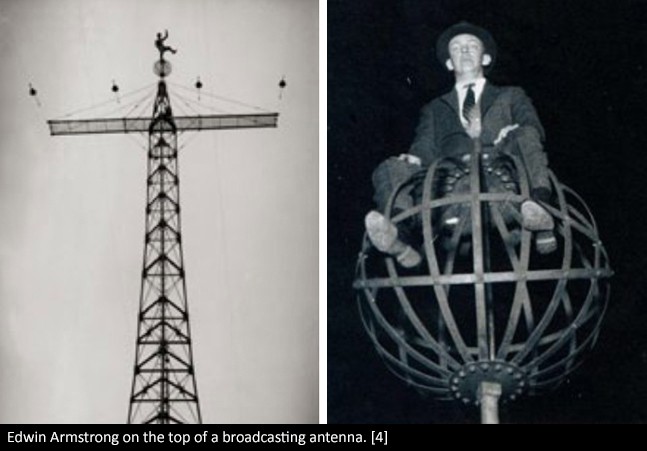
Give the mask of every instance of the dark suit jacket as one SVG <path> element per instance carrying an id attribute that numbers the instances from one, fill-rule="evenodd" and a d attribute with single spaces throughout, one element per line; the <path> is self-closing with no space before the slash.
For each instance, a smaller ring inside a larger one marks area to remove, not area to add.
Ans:
<path id="1" fill-rule="evenodd" d="M 509 135 L 504 144 L 508 144 L 516 136 L 524 136 L 523 142 L 530 142 L 532 149 L 520 149 L 523 155 L 524 150 L 543 153 L 544 131 L 533 105 L 522 89 L 518 87 L 498 87 L 486 82 L 479 102 L 482 116 L 482 133 L 480 139 L 484 146 L 491 146 L 498 136 L 501 129 L 508 125 L 518 124 L 519 128 Z M 471 152 L 471 140 L 465 131 L 459 118 L 458 96 L 454 88 L 452 91 L 434 100 L 423 107 L 420 121 L 416 131 L 416 137 L 408 153 L 420 157 L 425 167 L 440 158 L 459 155 Z"/>

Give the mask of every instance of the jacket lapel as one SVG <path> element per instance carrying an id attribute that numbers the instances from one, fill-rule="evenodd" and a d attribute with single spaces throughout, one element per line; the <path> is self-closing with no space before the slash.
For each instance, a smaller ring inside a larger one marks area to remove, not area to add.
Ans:
<path id="1" fill-rule="evenodd" d="M 451 107 L 455 112 L 457 117 L 459 116 L 460 110 L 458 103 L 458 95 L 455 89 L 452 89 L 451 91 L 445 94 L 440 98 Z"/>
<path id="2" fill-rule="evenodd" d="M 481 106 L 481 116 L 484 117 L 488 110 L 492 105 L 498 96 L 500 92 L 500 88 L 491 84 L 487 81 L 484 86 L 483 92 L 481 96 L 480 102 Z"/>

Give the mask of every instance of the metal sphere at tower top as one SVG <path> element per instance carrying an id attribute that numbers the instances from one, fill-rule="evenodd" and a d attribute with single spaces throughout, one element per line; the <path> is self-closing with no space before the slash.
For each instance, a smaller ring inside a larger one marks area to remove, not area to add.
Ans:
<path id="1" fill-rule="evenodd" d="M 161 58 L 160 60 L 155 61 L 153 71 L 156 75 L 163 78 L 171 74 L 172 66 L 170 62 Z"/>
<path id="2" fill-rule="evenodd" d="M 412 224 L 421 231 L 419 244 L 424 253 L 423 262 L 417 269 L 401 268 L 392 257 L 377 252 L 366 237 L 359 257 L 355 283 L 362 322 L 376 349 L 390 370 L 409 384 L 444 400 L 453 400 L 468 404 L 480 404 L 484 383 L 497 384 L 501 401 L 510 401 L 527 394 L 536 394 L 559 385 L 581 362 L 584 353 L 594 345 L 609 298 L 609 278 L 612 272 L 593 217 L 580 197 L 550 174 L 554 197 L 546 207 L 555 219 L 558 250 L 551 255 L 541 255 L 532 246 L 533 235 L 521 227 L 518 206 L 529 194 L 528 178 L 520 162 L 513 158 L 518 174 L 519 188 L 517 192 L 491 190 L 492 176 L 484 168 L 476 145 L 463 185 L 447 197 L 433 198 L 432 193 L 442 166 L 438 163 L 394 189 L 385 212 L 395 224 Z M 408 209 L 394 212 L 395 199 L 403 192 L 421 193 Z M 460 221 L 451 230 L 441 229 L 439 219 L 449 209 L 459 213 Z"/>

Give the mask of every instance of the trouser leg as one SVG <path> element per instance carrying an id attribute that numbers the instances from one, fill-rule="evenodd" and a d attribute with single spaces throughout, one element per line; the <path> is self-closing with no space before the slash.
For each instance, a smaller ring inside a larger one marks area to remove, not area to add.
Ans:
<path id="1" fill-rule="evenodd" d="M 374 189 L 374 199 L 378 211 L 385 212 L 387 204 L 394 190 L 400 185 L 408 180 L 415 174 L 421 171 L 421 167 L 417 165 L 406 162 L 395 157 L 391 157 L 380 164 L 373 173 L 372 178 Z M 411 191 L 412 187 L 408 186 L 400 190 L 394 201 L 392 208 L 401 211 L 405 210 L 413 206 L 413 200 Z"/>
<path id="2" fill-rule="evenodd" d="M 538 132 L 534 128 L 522 127 L 515 132 L 513 141 L 516 145 L 513 151 L 519 152 L 528 176 L 530 187 L 530 199 L 525 201 L 521 204 L 522 226 L 527 230 L 537 233 L 535 241 L 537 251 L 542 254 L 547 254 L 557 250 L 557 241 L 553 229 L 555 224 L 552 216 L 538 201 L 549 202 L 552 191 L 549 176 L 547 156 L 543 149 Z"/>
<path id="3" fill-rule="evenodd" d="M 538 133 L 535 129 L 526 127 L 521 127 L 515 135 L 517 146 L 525 167 L 527 171 L 533 197 L 539 197 L 539 200 L 548 200 L 547 198 L 551 192 L 551 187 L 548 172 L 548 160 Z"/>
<path id="4" fill-rule="evenodd" d="M 414 206 L 413 192 L 415 183 L 408 183 L 416 174 L 421 173 L 421 167 L 399 159 L 395 157 L 391 157 L 380 164 L 373 173 L 372 179 L 375 191 L 374 198 L 379 212 L 385 213 L 391 198 L 398 189 L 390 209 L 391 217 Z M 414 242 L 416 223 L 415 216 L 393 224 L 389 218 L 372 211 L 365 218 L 368 235 L 372 243 L 378 250 L 395 256 L 400 264 L 405 267 L 415 267 L 421 262 L 421 255 L 410 245 Z"/>

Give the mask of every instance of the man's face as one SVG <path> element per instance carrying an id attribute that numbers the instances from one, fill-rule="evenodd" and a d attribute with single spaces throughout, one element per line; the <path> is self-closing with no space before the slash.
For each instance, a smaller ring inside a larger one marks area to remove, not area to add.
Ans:
<path id="1" fill-rule="evenodd" d="M 452 38 L 448 45 L 449 54 L 450 58 L 446 62 L 447 68 L 454 71 L 457 76 L 468 74 L 478 75 L 482 74 L 482 67 L 489 64 L 492 61 L 490 55 L 484 53 L 484 46 L 481 40 L 475 36 L 470 34 L 459 34 Z"/>

